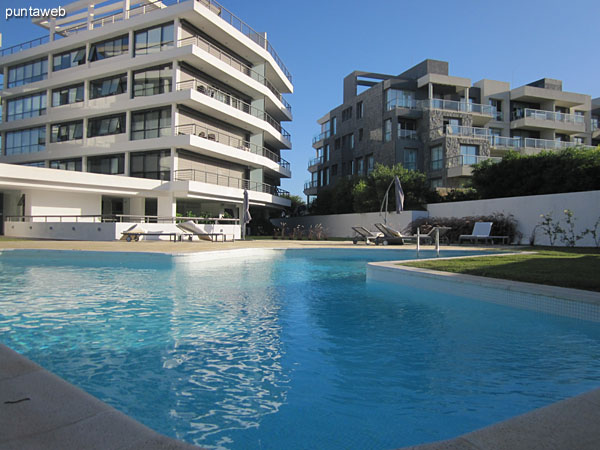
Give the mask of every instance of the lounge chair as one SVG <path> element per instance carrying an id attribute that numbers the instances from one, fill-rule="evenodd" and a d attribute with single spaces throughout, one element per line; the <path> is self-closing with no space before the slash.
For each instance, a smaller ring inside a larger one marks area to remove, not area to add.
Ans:
<path id="1" fill-rule="evenodd" d="M 377 245 L 381 244 L 385 245 L 392 244 L 402 245 L 406 243 L 416 243 L 416 236 L 404 236 L 398 231 L 382 223 L 376 223 L 375 226 L 378 230 L 380 230 L 383 236 L 378 236 L 375 240 L 375 244 Z"/>
<path id="2" fill-rule="evenodd" d="M 507 239 L 508 241 L 508 236 L 492 236 L 490 235 L 493 222 L 476 222 L 474 225 L 473 230 L 471 235 L 459 235 L 459 243 L 465 240 L 477 243 L 481 239 L 485 242 L 492 241 L 492 243 L 494 239 L 501 239 L 503 244 Z"/>
<path id="3" fill-rule="evenodd" d="M 364 241 L 368 245 L 370 241 L 375 241 L 377 237 L 381 236 L 381 233 L 375 234 L 370 231 L 364 227 L 360 226 L 356 226 L 351 228 L 359 235 L 353 238 L 353 244 L 357 244 L 358 241 Z"/>
<path id="4" fill-rule="evenodd" d="M 146 234 L 147 230 L 138 224 L 135 224 L 123 232 L 120 240 L 125 240 L 129 242 L 132 240 L 139 241 L 140 236 Z"/>
<path id="5" fill-rule="evenodd" d="M 176 224 L 176 226 L 183 231 L 192 235 L 197 236 L 200 240 L 209 241 L 217 241 L 219 236 L 221 236 L 221 240 L 225 242 L 225 235 L 222 233 L 208 233 L 201 229 L 197 224 L 190 220 L 185 222 Z M 191 235 L 190 238 L 191 241 Z"/>

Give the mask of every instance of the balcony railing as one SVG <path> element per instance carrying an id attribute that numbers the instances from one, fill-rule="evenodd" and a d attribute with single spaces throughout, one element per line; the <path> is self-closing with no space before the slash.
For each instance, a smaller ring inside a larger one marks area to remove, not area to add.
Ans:
<path id="1" fill-rule="evenodd" d="M 573 148 L 575 147 L 587 149 L 592 149 L 596 147 L 575 143 L 573 142 L 552 140 L 525 138 L 523 141 L 522 147 L 531 148 L 541 149 L 558 150 L 568 148 Z"/>
<path id="2" fill-rule="evenodd" d="M 194 169 L 183 169 L 174 171 L 174 179 L 177 181 L 193 181 L 200 182 L 239 189 L 243 189 L 270 194 L 276 196 L 289 196 L 289 192 L 278 187 L 259 182 L 222 175 L 215 173 L 202 171 Z"/>
<path id="3" fill-rule="evenodd" d="M 521 139 L 519 138 L 491 135 L 488 138 L 491 147 L 514 148 L 521 148 Z"/>
<path id="4" fill-rule="evenodd" d="M 319 187 L 318 186 L 318 181 L 316 180 L 311 180 L 313 181 L 309 181 L 305 182 L 304 186 L 304 190 L 306 190 Z"/>
<path id="5" fill-rule="evenodd" d="M 423 109 L 436 109 L 460 112 L 480 114 L 492 117 L 496 117 L 497 112 L 495 107 L 488 105 L 447 100 L 439 99 L 432 99 L 428 100 L 422 100 L 417 103 Z"/>
<path id="6" fill-rule="evenodd" d="M 600 118 L 593 118 L 592 117 L 591 122 L 592 131 L 599 129 L 600 129 Z"/>
<path id="7" fill-rule="evenodd" d="M 309 167 L 322 164 L 323 162 L 323 156 L 320 156 L 309 160 L 308 167 Z"/>
<path id="8" fill-rule="evenodd" d="M 418 108 L 417 100 L 408 98 L 397 98 L 391 100 L 386 103 L 386 110 L 391 110 L 395 108 L 403 108 L 414 109 Z"/>
<path id="9" fill-rule="evenodd" d="M 313 137 L 313 144 L 321 140 L 329 138 L 330 136 L 331 135 L 329 130 L 327 131 L 325 131 Z"/>
<path id="10" fill-rule="evenodd" d="M 290 170 L 290 163 L 288 162 L 272 151 L 264 147 L 246 141 L 236 136 L 221 132 L 211 128 L 196 124 L 184 124 L 176 127 L 176 135 L 192 135 L 200 137 L 220 143 L 236 149 L 248 152 L 265 157 L 277 163 L 285 169 Z"/>
<path id="11" fill-rule="evenodd" d="M 447 135 L 453 135 L 475 137 L 480 137 L 484 138 L 488 136 L 490 132 L 487 128 L 474 127 L 470 127 L 454 125 L 446 125 L 445 131 Z"/>
<path id="12" fill-rule="evenodd" d="M 248 37 L 260 46 L 268 51 L 289 81 L 292 82 L 292 76 L 275 50 L 267 39 L 265 34 L 257 32 L 247 24 L 214 0 L 195 0 L 207 7 L 212 12 Z M 183 3 L 192 0 L 163 0 L 156 2 L 136 5 L 130 8 L 127 12 L 127 17 L 133 17 L 137 15 L 144 14 L 176 4 Z M 18 44 L 0 51 L 0 56 L 4 56 L 16 53 L 49 42 L 49 35 L 23 43 Z M 108 23 L 113 23 L 123 19 L 123 10 L 94 20 L 94 25 L 98 26 L 102 26 Z M 77 32 L 87 30 L 88 26 L 87 22 L 83 22 L 63 30 L 59 30 L 59 33 L 66 35 Z"/>
<path id="13" fill-rule="evenodd" d="M 410 130 L 399 128 L 398 129 L 398 138 L 413 140 L 417 140 L 418 138 L 417 131 L 415 130 Z"/>
<path id="14" fill-rule="evenodd" d="M 468 166 L 476 164 L 486 160 L 490 160 L 494 162 L 498 162 L 503 158 L 497 157 L 484 156 L 474 155 L 459 155 L 448 158 L 447 163 L 447 167 L 450 168 L 455 167 Z"/>
<path id="15" fill-rule="evenodd" d="M 282 95 L 267 78 L 255 71 L 250 67 L 199 36 L 192 36 L 178 41 L 179 47 L 187 45 L 194 45 L 229 65 L 230 66 L 253 79 L 263 84 L 274 93 L 276 97 L 280 100 L 287 109 L 291 112 L 291 107 Z"/>
<path id="16" fill-rule="evenodd" d="M 291 135 L 282 127 L 278 121 L 273 118 L 266 112 L 258 109 L 230 94 L 213 87 L 206 83 L 196 79 L 183 81 L 177 84 L 177 90 L 182 90 L 193 89 L 207 96 L 215 99 L 236 109 L 265 121 L 275 128 L 279 132 L 288 140 L 291 140 Z"/>
<path id="17" fill-rule="evenodd" d="M 576 115 L 550 111 L 530 109 L 531 108 L 520 108 L 512 111 L 512 120 L 516 120 L 524 118 L 530 118 L 534 120 L 538 120 L 558 122 L 578 124 L 585 124 L 585 117 L 581 115 Z"/>

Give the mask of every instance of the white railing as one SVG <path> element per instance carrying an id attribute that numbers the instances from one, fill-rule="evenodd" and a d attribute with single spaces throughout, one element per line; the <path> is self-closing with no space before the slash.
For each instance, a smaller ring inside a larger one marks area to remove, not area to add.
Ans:
<path id="1" fill-rule="evenodd" d="M 480 137 L 485 138 L 489 136 L 490 130 L 486 128 L 476 127 L 472 127 L 453 125 L 446 125 L 446 130 L 445 128 L 446 135 L 468 136 L 471 137 Z"/>
<path id="2" fill-rule="evenodd" d="M 521 148 L 521 139 L 519 138 L 491 135 L 488 138 L 491 147 L 512 148 Z"/>
<path id="3" fill-rule="evenodd" d="M 490 160 L 494 162 L 498 162 L 503 158 L 497 157 L 484 156 L 474 155 L 457 155 L 447 159 L 448 168 L 464 166 L 468 166 L 476 164 L 486 160 Z"/>
<path id="4" fill-rule="evenodd" d="M 559 122 L 578 124 L 585 124 L 585 117 L 581 115 L 568 114 L 564 113 L 526 108 L 520 108 L 513 111 L 512 116 L 512 120 L 518 120 L 524 118 L 529 118 L 536 120 Z"/>
<path id="5" fill-rule="evenodd" d="M 479 104 L 440 99 L 431 99 L 429 100 L 422 100 L 417 103 L 423 109 L 436 109 L 460 112 L 480 114 L 495 118 L 497 113 L 495 106 Z"/>
<path id="6" fill-rule="evenodd" d="M 588 146 L 584 145 L 573 142 L 541 139 L 525 138 L 523 141 L 523 147 L 530 148 L 542 149 L 557 150 L 576 147 L 578 148 L 591 149 L 596 147 Z"/>
<path id="7" fill-rule="evenodd" d="M 189 217 L 181 217 L 142 215 L 108 214 L 101 215 L 34 215 L 8 216 L 4 217 L 7 222 L 34 222 L 57 223 L 102 223 L 107 222 L 112 223 L 116 222 L 135 223 L 177 223 L 191 220 L 197 223 L 228 224 L 235 224 L 239 223 L 239 219 L 231 218 Z"/>

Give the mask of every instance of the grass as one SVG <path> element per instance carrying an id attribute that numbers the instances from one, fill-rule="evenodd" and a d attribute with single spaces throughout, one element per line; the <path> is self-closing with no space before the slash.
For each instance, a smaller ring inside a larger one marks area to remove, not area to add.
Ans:
<path id="1" fill-rule="evenodd" d="M 536 251 L 535 254 L 480 257 L 463 259 L 404 263 L 406 265 L 422 268 L 466 274 L 564 287 L 596 291 L 600 292 L 600 249 L 594 248 L 564 248 L 558 249 L 550 247 L 527 247 L 518 250 Z"/>

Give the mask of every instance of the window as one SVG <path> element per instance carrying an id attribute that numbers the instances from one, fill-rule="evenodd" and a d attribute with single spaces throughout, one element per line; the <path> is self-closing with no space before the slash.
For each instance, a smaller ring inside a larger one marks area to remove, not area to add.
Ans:
<path id="1" fill-rule="evenodd" d="M 27 84 L 46 79 L 48 71 L 48 58 L 42 58 L 37 60 L 15 66 L 9 68 L 8 73 L 8 82 L 7 87 L 10 88 Z"/>
<path id="2" fill-rule="evenodd" d="M 387 89 L 386 94 L 386 110 L 391 110 L 397 107 L 410 108 L 416 108 L 415 93 L 412 91 L 407 91 L 395 89 Z"/>
<path id="3" fill-rule="evenodd" d="M 57 124 L 52 125 L 51 130 L 51 143 L 64 142 L 73 140 L 82 139 L 83 135 L 83 120 Z"/>
<path id="4" fill-rule="evenodd" d="M 417 170 L 417 150 L 415 149 L 405 149 L 404 151 L 404 155 L 403 166 L 408 170 Z"/>
<path id="5" fill-rule="evenodd" d="M 104 136 L 125 133 L 125 127 L 126 115 L 124 113 L 116 115 L 89 119 L 88 123 L 87 132 L 88 137 Z"/>
<path id="6" fill-rule="evenodd" d="M 124 154 L 119 154 L 117 155 L 111 155 L 92 157 L 88 157 L 87 162 L 87 171 L 92 173 L 109 174 L 124 174 Z"/>
<path id="7" fill-rule="evenodd" d="M 347 134 L 342 137 L 342 148 L 346 150 L 350 150 L 354 149 L 354 135 L 352 134 Z"/>
<path id="8" fill-rule="evenodd" d="M 336 117 L 333 117 L 330 121 L 330 128 L 331 134 L 332 136 L 336 134 L 337 134 L 337 121 Z"/>
<path id="9" fill-rule="evenodd" d="M 356 161 L 357 176 L 358 174 L 359 176 L 364 174 L 364 162 L 363 158 L 357 158 Z"/>
<path id="10" fill-rule="evenodd" d="M 584 143 L 584 139 L 585 138 L 576 136 L 576 137 L 573 138 L 573 142 L 577 145 L 583 145 Z"/>
<path id="11" fill-rule="evenodd" d="M 357 174 L 356 173 L 356 164 L 354 160 L 352 160 L 350 164 L 351 164 L 350 170 L 350 174 L 353 175 Z"/>
<path id="12" fill-rule="evenodd" d="M 83 83 L 78 85 L 72 86 L 56 89 L 52 91 L 52 106 L 54 107 L 69 104 L 80 102 L 84 102 L 84 87 Z"/>
<path id="13" fill-rule="evenodd" d="M 391 141 L 392 131 L 392 123 L 391 119 L 386 119 L 384 122 L 384 142 L 388 142 Z"/>
<path id="14" fill-rule="evenodd" d="M 441 170 L 443 167 L 443 150 L 441 145 L 437 145 L 439 146 L 432 147 L 430 150 L 431 154 L 431 170 Z"/>
<path id="15" fill-rule="evenodd" d="M 374 158 L 373 154 L 371 154 L 366 156 L 367 164 L 367 175 L 369 175 L 374 169 Z"/>
<path id="16" fill-rule="evenodd" d="M 460 150 L 462 158 L 462 165 L 471 165 L 477 163 L 477 156 L 479 153 L 479 147 L 475 145 L 467 145 L 463 144 L 460 146 Z"/>
<path id="17" fill-rule="evenodd" d="M 166 136 L 171 134 L 171 107 L 155 110 L 151 110 L 134 113 L 132 115 L 131 122 L 131 140 L 155 138 L 162 136 Z"/>
<path id="18" fill-rule="evenodd" d="M 332 177 L 337 176 L 338 165 L 336 164 L 331 166 L 331 175 Z"/>
<path id="19" fill-rule="evenodd" d="M 585 123 L 585 115 L 584 111 L 574 111 L 575 119 L 575 123 L 581 123 L 581 124 Z"/>
<path id="20" fill-rule="evenodd" d="M 501 134 L 502 130 L 497 128 L 489 128 L 489 135 L 494 136 L 501 136 Z"/>
<path id="21" fill-rule="evenodd" d="M 39 167 L 44 168 L 45 166 L 45 161 L 39 161 L 35 162 L 30 162 L 17 164 L 23 166 L 35 167 Z"/>
<path id="22" fill-rule="evenodd" d="M 436 188 L 441 188 L 442 186 L 442 179 L 440 178 L 435 178 L 437 179 L 432 179 L 430 182 L 431 187 L 435 189 Z"/>
<path id="23" fill-rule="evenodd" d="M 127 91 L 127 74 L 121 74 L 116 76 L 102 79 L 94 80 L 90 82 L 90 99 L 101 98 L 109 96 L 121 94 Z"/>
<path id="24" fill-rule="evenodd" d="M 131 167 L 130 174 L 133 177 L 156 179 L 168 181 L 170 180 L 170 169 L 171 165 L 170 150 L 161 150 L 160 151 L 133 153 L 131 154 L 130 163 Z"/>
<path id="25" fill-rule="evenodd" d="M 334 145 L 334 149 L 336 150 L 340 150 L 341 146 L 341 142 L 340 138 L 336 139 L 335 140 Z"/>
<path id="26" fill-rule="evenodd" d="M 42 115 L 46 113 L 46 93 L 43 92 L 7 101 L 7 121 L 17 120 L 35 117 Z"/>
<path id="27" fill-rule="evenodd" d="M 174 42 L 174 28 L 172 23 L 169 23 L 141 31 L 135 32 L 135 56 L 159 52 L 166 48 L 172 47 Z"/>
<path id="28" fill-rule="evenodd" d="M 329 146 L 327 143 L 323 148 L 323 154 L 322 152 L 324 162 L 329 161 L 330 157 Z"/>
<path id="29" fill-rule="evenodd" d="M 356 110 L 356 115 L 357 119 L 361 119 L 362 118 L 364 113 L 364 109 L 363 102 L 361 101 L 357 103 Z"/>
<path id="30" fill-rule="evenodd" d="M 128 53 L 129 49 L 129 39 L 127 34 L 119 37 L 97 43 L 92 44 L 90 48 L 89 61 L 92 62 L 106 59 Z"/>
<path id="31" fill-rule="evenodd" d="M 65 170 L 74 171 L 82 171 L 82 159 L 68 159 L 66 160 L 58 160 L 50 161 L 50 168 Z"/>
<path id="32" fill-rule="evenodd" d="M 154 95 L 172 91 L 172 71 L 170 63 L 169 65 L 147 69 L 140 71 L 134 72 L 133 76 L 134 80 L 133 91 L 133 97 L 146 96 Z"/>
<path id="33" fill-rule="evenodd" d="M 363 138 L 363 128 L 360 128 L 359 131 L 359 142 L 362 142 Z"/>
<path id="34" fill-rule="evenodd" d="M 399 118 L 398 121 L 398 128 L 397 132 L 398 134 L 398 138 L 416 140 L 417 138 L 416 125 L 416 121 Z"/>
<path id="35" fill-rule="evenodd" d="M 59 54 L 53 56 L 53 71 L 58 71 L 72 67 L 75 67 L 86 63 L 85 47 L 84 47 L 66 52 Z"/>
<path id="36" fill-rule="evenodd" d="M 342 122 L 344 122 L 351 119 L 352 117 L 352 107 L 348 107 L 342 111 Z"/>
<path id="37" fill-rule="evenodd" d="M 330 171 L 329 167 L 328 167 L 324 169 L 323 174 L 323 185 L 329 185 L 330 179 Z"/>
<path id="38" fill-rule="evenodd" d="M 10 131 L 6 133 L 6 155 L 10 155 L 32 153 L 39 152 L 45 150 L 46 137 L 46 130 L 44 126 L 40 127 L 16 131 Z"/>
<path id="39" fill-rule="evenodd" d="M 493 113 L 495 120 L 499 121 L 503 121 L 502 108 L 502 104 L 501 100 L 489 98 L 489 104 L 493 109 Z"/>

